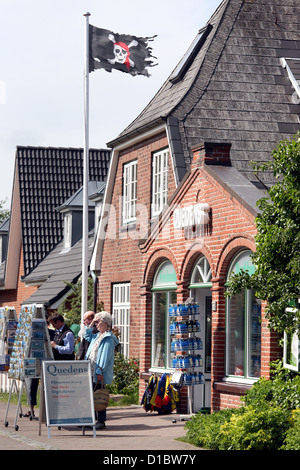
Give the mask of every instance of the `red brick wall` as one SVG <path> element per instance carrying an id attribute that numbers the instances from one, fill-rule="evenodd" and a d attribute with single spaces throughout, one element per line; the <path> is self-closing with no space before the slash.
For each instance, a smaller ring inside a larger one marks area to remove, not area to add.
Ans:
<path id="1" fill-rule="evenodd" d="M 140 224 L 128 227 L 122 227 L 122 209 L 123 171 L 123 164 L 137 159 L 137 196 L 138 204 L 142 204 L 147 208 L 150 224 L 151 206 L 151 177 L 152 153 L 168 146 L 166 135 L 162 133 L 159 137 L 149 139 L 141 145 L 132 146 L 120 153 L 116 175 L 112 203 L 114 209 L 115 221 L 109 216 L 107 231 L 107 237 L 104 244 L 103 258 L 99 283 L 98 299 L 104 302 L 104 309 L 111 312 L 112 306 L 112 283 L 131 282 L 130 339 L 130 356 L 139 357 L 141 349 L 140 345 L 144 337 L 145 322 L 144 311 L 141 307 L 142 303 L 141 297 L 142 271 L 141 255 L 138 245 L 138 239 L 146 236 L 140 232 Z M 170 158 L 169 163 L 169 195 L 175 190 L 175 182 Z M 148 332 L 151 332 L 151 321 L 147 326 Z M 141 330 L 143 334 L 141 339 Z"/>
<path id="2" fill-rule="evenodd" d="M 101 275 L 99 281 L 99 298 L 103 301 L 106 310 L 111 310 L 111 284 L 115 282 L 131 282 L 131 294 L 130 355 L 140 359 L 140 372 L 144 373 L 141 382 L 141 396 L 145 388 L 145 375 L 151 364 L 151 288 L 156 270 L 161 261 L 167 259 L 171 261 L 177 274 L 177 301 L 182 302 L 187 298 L 189 281 L 194 264 L 201 254 L 205 255 L 209 262 L 212 273 L 212 300 L 216 302 L 217 309 L 212 316 L 212 408 L 216 410 L 225 407 L 240 406 L 240 397 L 246 390 L 238 387 L 234 391 L 217 389 L 214 385 L 222 381 L 225 375 L 225 308 L 224 285 L 228 268 L 234 256 L 242 249 L 256 250 L 254 238 L 256 233 L 254 217 L 240 202 L 214 179 L 204 164 L 206 160 L 203 146 L 194 151 L 194 157 L 190 173 L 175 193 L 167 209 L 154 228 L 152 236 L 138 246 L 138 241 L 133 239 L 130 233 L 120 231 L 114 239 L 105 239 Z M 150 139 L 141 146 L 133 147 L 120 153 L 112 202 L 115 209 L 117 232 L 120 228 L 120 198 L 122 194 L 122 165 L 134 159 L 138 159 L 138 202 L 146 205 L 150 214 L 151 198 L 151 152 L 164 148 L 167 144 L 167 138 L 162 135 L 158 138 Z M 174 231 L 173 220 L 173 212 L 176 205 L 188 206 L 198 202 L 207 203 L 211 209 L 210 222 L 203 233 L 190 230 Z M 278 356 L 277 338 L 268 329 L 264 320 L 262 326 L 264 360 L 262 364 L 262 373 L 268 377 L 269 371 L 268 362 Z M 229 147 L 219 148 L 218 157 L 224 165 L 229 163 Z M 169 180 L 169 191 L 170 197 L 175 189 L 174 178 Z M 182 405 L 186 402 L 184 389 L 182 391 Z M 108 221 L 108 234 L 112 229 L 112 221 Z M 210 163 L 213 156 L 211 151 L 209 155 Z"/>

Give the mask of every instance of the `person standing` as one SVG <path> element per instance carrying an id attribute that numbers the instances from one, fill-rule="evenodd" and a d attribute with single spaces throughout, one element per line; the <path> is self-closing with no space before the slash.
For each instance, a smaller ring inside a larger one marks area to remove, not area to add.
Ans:
<path id="1" fill-rule="evenodd" d="M 93 389 L 95 390 L 101 388 L 102 378 L 105 386 L 111 384 L 113 380 L 113 370 L 115 349 L 119 342 L 115 335 L 111 332 L 112 320 L 111 315 L 107 312 L 103 311 L 99 313 L 96 313 L 94 319 L 86 330 L 84 337 L 90 342 L 90 344 L 86 354 L 86 359 L 90 360 L 93 384 Z M 105 428 L 106 416 L 106 410 L 96 412 L 97 418 L 96 429 L 101 429 Z M 98 332 L 93 334 L 93 326 L 96 325 Z"/>
<path id="2" fill-rule="evenodd" d="M 84 360 L 90 343 L 89 342 L 88 340 L 84 338 L 84 333 L 85 335 L 86 328 L 89 328 L 89 326 L 93 320 L 95 315 L 96 314 L 92 311 L 87 311 L 83 316 L 83 325 L 80 330 L 79 335 L 81 338 L 78 355 L 78 360 Z M 95 329 L 94 333 L 98 333 L 95 325 Z"/>
<path id="3" fill-rule="evenodd" d="M 74 335 L 70 328 L 66 325 L 63 316 L 59 314 L 52 314 L 48 319 L 51 324 L 55 328 L 55 332 L 52 342 L 51 340 L 51 345 L 53 349 L 54 360 L 75 360 L 74 348 L 75 340 Z"/>

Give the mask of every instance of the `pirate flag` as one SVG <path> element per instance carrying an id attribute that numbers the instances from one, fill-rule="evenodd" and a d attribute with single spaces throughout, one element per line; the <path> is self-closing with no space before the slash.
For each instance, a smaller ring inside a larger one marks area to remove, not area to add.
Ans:
<path id="1" fill-rule="evenodd" d="M 89 72 L 103 68 L 110 73 L 113 68 L 132 75 L 143 75 L 148 76 L 150 75 L 146 67 L 158 65 L 153 63 L 152 48 L 148 46 L 148 42 L 153 40 L 156 36 L 144 38 L 123 34 L 116 34 L 108 30 L 102 29 L 89 25 Z"/>

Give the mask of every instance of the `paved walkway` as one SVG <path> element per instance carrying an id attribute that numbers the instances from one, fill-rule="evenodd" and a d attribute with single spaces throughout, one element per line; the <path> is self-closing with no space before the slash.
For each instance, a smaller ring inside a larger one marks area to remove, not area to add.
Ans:
<path id="1" fill-rule="evenodd" d="M 194 455 L 201 449 L 175 439 L 185 436 L 186 432 L 185 427 L 186 421 L 181 420 L 179 414 L 161 415 L 154 413 L 146 413 L 143 408 L 138 406 L 120 407 L 115 407 L 107 409 L 107 416 L 106 429 L 96 431 L 96 438 L 91 430 L 86 430 L 84 435 L 81 428 L 71 427 L 63 427 L 59 429 L 55 427 L 50 427 L 51 435 L 49 439 L 48 434 L 48 429 L 45 423 L 39 424 L 38 417 L 31 421 L 27 418 L 17 418 L 18 431 L 14 430 L 17 406 L 11 404 L 8 411 L 7 421 L 9 425 L 5 426 L 6 403 L 0 402 L 0 414 L 1 418 L 0 429 L 0 450 L 85 450 L 120 451 L 125 452 L 130 451 L 146 451 L 145 456 L 154 451 L 172 452 L 179 455 L 184 454 Z"/>

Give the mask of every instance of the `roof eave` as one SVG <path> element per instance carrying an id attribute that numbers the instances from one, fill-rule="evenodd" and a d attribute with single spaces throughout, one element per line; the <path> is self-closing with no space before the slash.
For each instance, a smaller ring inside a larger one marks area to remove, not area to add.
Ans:
<path id="1" fill-rule="evenodd" d="M 167 116 L 162 116 L 132 131 L 122 135 L 111 141 L 106 144 L 109 148 L 114 148 L 124 144 L 125 142 L 133 139 L 157 127 L 157 126 L 165 123 L 167 119 Z"/>

